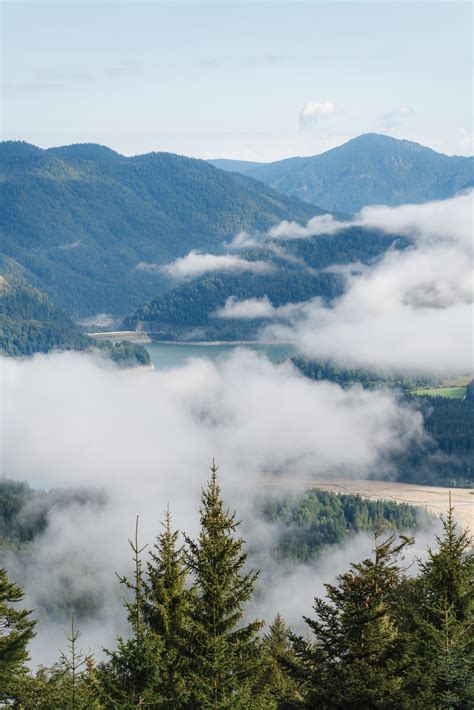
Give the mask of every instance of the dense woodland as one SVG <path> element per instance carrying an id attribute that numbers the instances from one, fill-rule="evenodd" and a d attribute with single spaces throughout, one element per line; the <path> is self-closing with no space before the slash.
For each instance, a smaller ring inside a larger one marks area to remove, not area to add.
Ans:
<path id="1" fill-rule="evenodd" d="M 146 707 L 175 709 L 320 708 L 324 710 L 374 708 L 471 708 L 474 704 L 473 586 L 474 559 L 470 535 L 456 526 L 453 509 L 449 509 L 436 545 L 409 575 L 404 562 L 404 550 L 414 541 L 408 536 L 375 531 L 373 557 L 355 563 L 333 583 L 326 585 L 326 597 L 315 599 L 313 613 L 305 619 L 308 631 L 302 636 L 293 633 L 279 614 L 266 626 L 263 620 L 247 618 L 245 610 L 253 595 L 259 572 L 248 568 L 245 542 L 239 535 L 238 522 L 222 501 L 215 465 L 207 486 L 202 492 L 199 536 L 194 540 L 185 535 L 181 546 L 169 512 L 151 550 L 145 553 L 138 529 L 130 544 L 135 572 L 131 578 L 118 577 L 127 593 L 129 635 L 107 651 L 103 662 L 82 654 L 77 623 L 73 614 L 63 653 L 54 667 L 28 671 L 28 644 L 35 632 L 34 613 L 22 607 L 23 590 L 0 570 L 0 622 L 5 631 L 0 638 L 0 698 L 11 707 L 44 710 L 60 708 L 121 708 Z"/>
<path id="2" fill-rule="evenodd" d="M 126 342 L 97 341 L 85 334 L 69 315 L 52 303 L 48 297 L 19 278 L 11 277 L 7 278 L 0 276 L 0 354 L 15 357 L 24 357 L 39 353 L 71 350 L 96 352 L 113 361 L 120 366 L 126 367 L 151 364 L 148 352 L 141 346 Z"/>

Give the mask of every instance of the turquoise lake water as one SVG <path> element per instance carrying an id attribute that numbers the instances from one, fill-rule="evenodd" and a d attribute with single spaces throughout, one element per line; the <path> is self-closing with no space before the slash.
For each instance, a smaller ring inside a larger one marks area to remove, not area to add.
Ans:
<path id="1" fill-rule="evenodd" d="M 194 344 L 152 343 L 145 346 L 150 355 L 151 361 L 156 369 L 165 370 L 184 365 L 190 358 L 206 358 L 214 361 L 226 356 L 238 349 L 246 349 L 265 354 L 272 362 L 278 362 L 295 354 L 294 348 L 289 344 L 252 344 L 246 345 L 208 344 L 200 345 Z"/>

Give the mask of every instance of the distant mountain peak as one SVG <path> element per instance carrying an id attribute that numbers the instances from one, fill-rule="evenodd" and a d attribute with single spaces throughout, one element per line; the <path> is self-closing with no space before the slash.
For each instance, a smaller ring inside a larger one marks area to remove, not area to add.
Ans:
<path id="1" fill-rule="evenodd" d="M 353 214 L 366 205 L 383 204 L 394 206 L 409 202 L 419 203 L 453 196 L 467 185 L 472 184 L 474 159 L 470 157 L 444 155 L 418 143 L 377 133 L 367 133 L 353 138 L 342 145 L 315 156 L 290 158 L 258 166 L 245 164 L 241 172 L 265 183 L 290 196 L 296 196 L 329 211 Z M 217 167 L 236 170 L 235 162 L 231 161 L 232 167 L 220 161 Z"/>

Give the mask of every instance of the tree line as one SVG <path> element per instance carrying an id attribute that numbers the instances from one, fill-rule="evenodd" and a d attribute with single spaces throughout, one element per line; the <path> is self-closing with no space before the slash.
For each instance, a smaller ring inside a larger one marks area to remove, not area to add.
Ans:
<path id="1" fill-rule="evenodd" d="M 80 651 L 80 635 L 73 615 L 65 652 L 53 667 L 28 671 L 28 644 L 36 630 L 31 611 L 17 608 L 24 595 L 18 584 L 9 581 L 5 570 L 0 570 L 0 700 L 14 708 L 129 708 L 208 709 L 375 708 L 471 708 L 474 703 L 473 578 L 474 558 L 470 533 L 458 530 L 451 505 L 443 522 L 443 531 L 416 570 L 408 570 L 403 556 L 413 538 L 375 531 L 373 557 L 355 563 L 332 584 L 326 584 L 326 598 L 315 598 L 312 616 L 305 617 L 307 634 L 296 635 L 278 614 L 267 628 L 262 620 L 248 618 L 244 611 L 254 592 L 258 572 L 248 568 L 244 539 L 239 536 L 237 518 L 223 503 L 216 467 L 213 463 L 208 483 L 201 493 L 200 532 L 196 539 L 184 535 L 183 545 L 167 510 L 161 531 L 148 553 L 139 540 L 138 519 L 134 538 L 130 542 L 134 565 L 132 578 L 118 577 L 128 594 L 126 603 L 130 632 L 97 663 Z"/>

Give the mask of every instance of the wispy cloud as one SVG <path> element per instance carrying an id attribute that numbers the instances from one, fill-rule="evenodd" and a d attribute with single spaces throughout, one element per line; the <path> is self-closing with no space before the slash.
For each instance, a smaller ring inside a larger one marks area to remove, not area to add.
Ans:
<path id="1" fill-rule="evenodd" d="M 222 319 L 237 320 L 250 320 L 267 319 L 288 321 L 292 321 L 304 317 L 309 314 L 311 310 L 316 303 L 321 306 L 320 299 L 316 299 L 298 303 L 290 303 L 277 307 L 273 306 L 268 297 L 239 300 L 235 297 L 231 296 L 226 301 L 225 305 L 220 309 L 215 312 L 215 316 Z"/>
<path id="2" fill-rule="evenodd" d="M 166 265 L 160 266 L 143 262 L 137 265 L 136 269 L 150 271 L 159 271 L 175 278 L 180 279 L 199 276 L 204 273 L 213 272 L 244 272 L 263 273 L 271 271 L 275 268 L 272 264 L 261 260 L 251 261 L 243 258 L 237 255 L 218 255 L 200 252 L 197 250 L 193 250 L 185 256 L 177 259 L 171 263 Z"/>

